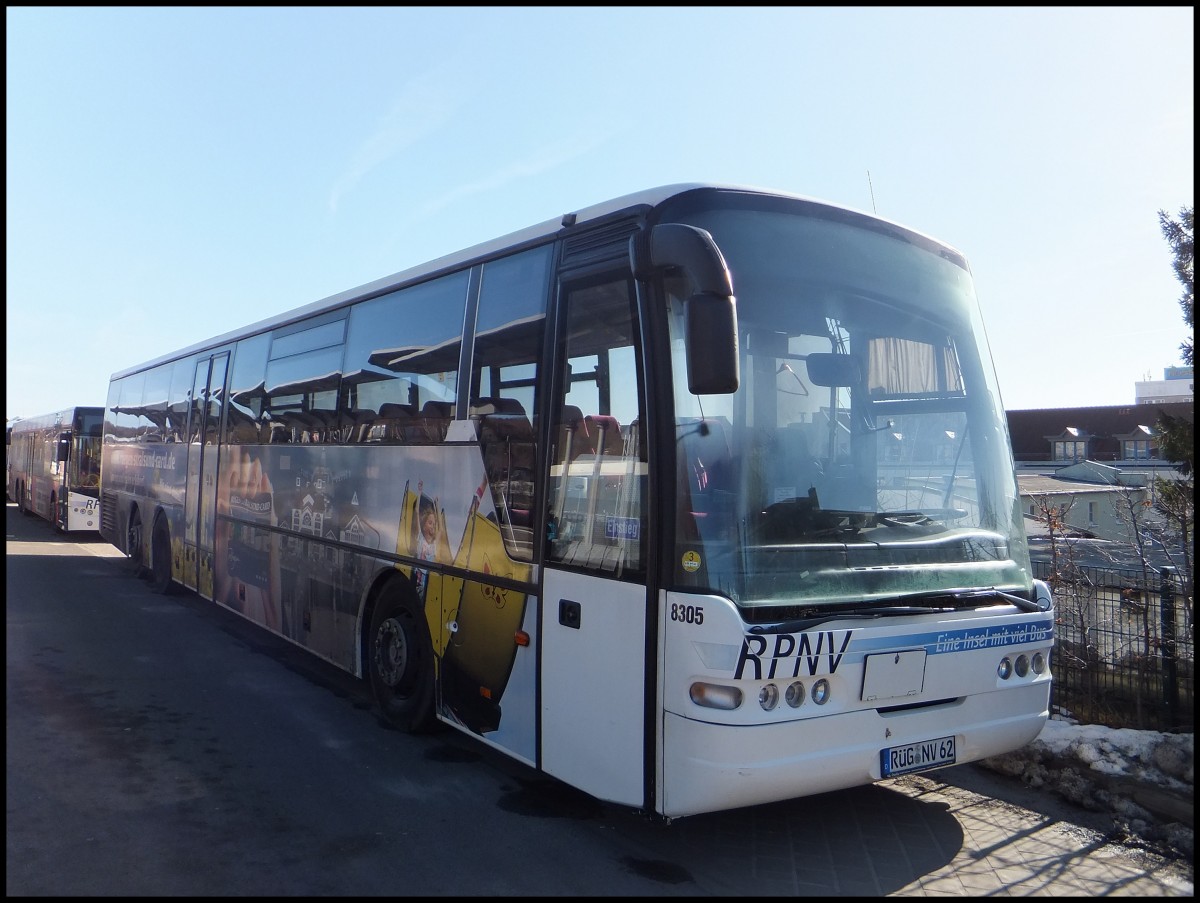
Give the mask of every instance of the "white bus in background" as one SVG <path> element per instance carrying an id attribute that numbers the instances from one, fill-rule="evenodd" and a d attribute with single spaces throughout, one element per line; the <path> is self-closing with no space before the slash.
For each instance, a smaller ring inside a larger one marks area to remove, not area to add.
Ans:
<path id="1" fill-rule="evenodd" d="M 607 802 L 670 818 L 815 794 L 1000 754 L 1033 740 L 1048 716 L 1053 615 L 1048 588 L 1032 578 L 1005 418 L 970 273 L 962 254 L 915 231 L 856 211 L 782 193 L 709 184 L 662 187 L 596 205 L 114 373 L 105 410 L 101 531 L 163 592 L 186 586 L 370 683 L 382 718 L 404 730 L 455 729 Z"/>
<path id="2" fill-rule="evenodd" d="M 61 532 L 99 531 L 100 442 L 103 407 L 75 407 L 53 413 L 14 421 L 8 426 L 8 497 L 16 502 L 22 513 L 39 515 Z"/>

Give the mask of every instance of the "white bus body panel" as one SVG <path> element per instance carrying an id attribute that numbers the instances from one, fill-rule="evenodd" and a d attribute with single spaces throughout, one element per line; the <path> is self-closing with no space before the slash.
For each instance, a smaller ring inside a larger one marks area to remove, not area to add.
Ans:
<path id="1" fill-rule="evenodd" d="M 99 531 L 99 499 L 72 491 L 68 493 L 68 502 L 65 529 L 69 531 Z"/>
<path id="2" fill-rule="evenodd" d="M 545 772 L 600 799 L 613 803 L 642 807 L 645 692 L 645 621 L 646 591 L 644 586 L 548 568 L 545 572 L 541 635 L 541 765 Z M 580 616 L 577 628 L 560 623 L 561 600 L 578 603 Z"/>
<path id="3" fill-rule="evenodd" d="M 861 621 L 831 621 L 804 632 L 751 635 L 728 600 L 716 597 L 664 593 L 661 620 L 663 721 L 659 743 L 657 811 L 671 818 L 805 796 L 882 780 L 882 750 L 953 737 L 956 765 L 1016 749 L 1037 737 L 1049 715 L 1050 671 L 1002 680 L 996 671 L 1001 658 L 1040 652 L 1049 663 L 1054 613 L 1018 613 L 1011 607 Z M 741 689 L 743 702 L 733 711 L 703 707 L 693 702 L 688 692 L 696 680 Z M 797 680 L 805 685 L 804 702 L 794 709 L 783 700 L 786 687 Z M 780 701 L 768 712 L 758 703 L 761 689 L 774 682 Z M 813 683 L 823 679 L 829 682 L 829 701 L 818 706 L 811 696 Z M 868 657 L 885 672 L 883 680 L 867 671 Z"/>

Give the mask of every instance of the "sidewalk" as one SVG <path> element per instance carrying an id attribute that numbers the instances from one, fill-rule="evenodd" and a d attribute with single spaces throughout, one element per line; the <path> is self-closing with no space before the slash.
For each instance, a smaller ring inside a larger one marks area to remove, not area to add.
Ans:
<path id="1" fill-rule="evenodd" d="M 1109 814 L 1084 810 L 1051 793 L 1026 787 L 1016 780 L 972 764 L 895 782 L 894 788 L 923 801 L 945 801 L 963 827 L 963 845 L 949 864 L 890 894 L 897 896 L 986 896 L 1135 896 L 1166 897 L 1194 895 L 1194 866 L 1192 858 L 1124 833 Z"/>
<path id="2" fill-rule="evenodd" d="M 1194 859 L 1194 734 L 1170 734 L 1157 731 L 1109 728 L 1097 725 L 1082 725 L 1057 719 L 1049 721 L 1037 739 L 1021 749 L 978 763 L 982 767 L 1011 778 L 1020 787 L 1036 791 L 1031 799 L 1048 792 L 1086 810 L 1108 816 L 1109 829 Z"/>

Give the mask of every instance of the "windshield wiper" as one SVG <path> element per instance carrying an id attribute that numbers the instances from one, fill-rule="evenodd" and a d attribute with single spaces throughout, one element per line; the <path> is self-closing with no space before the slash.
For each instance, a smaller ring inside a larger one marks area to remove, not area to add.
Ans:
<path id="1" fill-rule="evenodd" d="M 974 600 L 984 600 L 998 597 L 1012 604 L 1024 612 L 1037 613 L 1048 611 L 1051 605 L 1051 597 L 1047 588 L 1045 593 L 1041 592 L 1035 580 L 1035 600 L 1029 600 L 1015 594 L 1000 590 L 994 587 L 984 587 L 976 589 L 953 592 L 927 594 L 923 593 L 917 595 L 932 599 L 948 599 L 958 603 Z"/>
<path id="2" fill-rule="evenodd" d="M 935 611 L 952 611 L 956 609 L 952 606 L 930 605 L 906 605 L 876 608 L 866 611 L 861 610 L 834 612 L 786 621 L 770 625 L 755 625 L 747 629 L 751 634 L 773 634 L 802 632 L 830 621 L 839 620 L 870 620 L 888 616 L 908 614 L 925 614 Z"/>
<path id="3" fill-rule="evenodd" d="M 1029 600 L 1017 595 L 992 587 L 949 594 L 950 598 L 957 600 L 963 600 L 979 598 L 1000 597 L 1025 612 L 1038 613 L 1049 610 L 1051 599 L 1048 593 L 1042 596 L 1035 583 L 1035 600 Z"/>
<path id="4" fill-rule="evenodd" d="M 1017 595 L 991 587 L 955 592 L 914 594 L 913 598 L 928 599 L 928 604 L 891 605 L 866 610 L 832 611 L 769 625 L 755 625 L 747 629 L 749 633 L 760 634 L 799 633 L 833 620 L 870 620 L 888 616 L 956 611 L 964 607 L 961 603 L 971 600 L 1001 598 L 1027 613 L 1041 613 L 1049 610 L 1052 600 L 1047 587 L 1041 586 L 1035 581 L 1035 600 L 1031 601 Z M 943 604 L 943 600 L 955 604 Z"/>

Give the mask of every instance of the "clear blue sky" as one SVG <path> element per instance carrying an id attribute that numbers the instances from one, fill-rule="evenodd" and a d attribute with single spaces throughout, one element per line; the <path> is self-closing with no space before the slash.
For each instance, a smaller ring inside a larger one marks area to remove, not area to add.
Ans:
<path id="1" fill-rule="evenodd" d="M 363 8 L 54 8 L 6 7 L 6 415 L 27 417 L 78 404 L 103 404 L 111 372 L 589 204 L 658 184 L 710 181 L 781 189 L 877 213 L 959 247 L 972 264 L 1007 409 L 1133 403 L 1135 381 L 1161 378 L 1187 335 L 1170 253 L 1156 215 L 1194 204 L 1194 8 Z"/>

